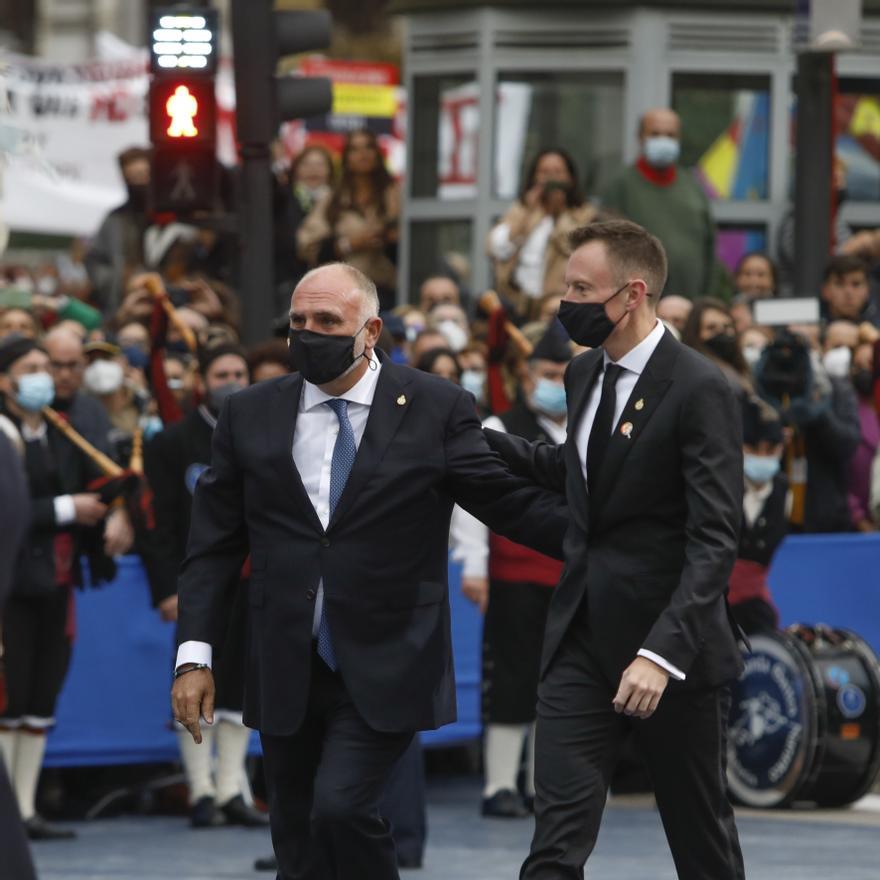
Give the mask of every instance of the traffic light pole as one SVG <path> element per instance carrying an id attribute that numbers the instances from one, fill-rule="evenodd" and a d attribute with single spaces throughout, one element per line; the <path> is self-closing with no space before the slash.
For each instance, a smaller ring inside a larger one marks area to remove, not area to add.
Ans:
<path id="1" fill-rule="evenodd" d="M 271 160 L 269 144 L 242 144 L 241 149 L 241 175 L 239 196 L 240 272 L 239 290 L 242 302 L 243 328 L 243 341 L 250 345 L 266 339 L 270 335 L 272 322 L 277 316 L 272 312 L 275 299 L 274 280 L 274 228 Z"/>
<path id="2" fill-rule="evenodd" d="M 329 112 L 332 101 L 330 80 L 300 77 L 276 77 L 278 57 L 327 46 L 330 38 L 331 20 L 327 11 L 274 11 L 274 0 L 232 0 L 231 6 L 235 69 L 237 134 L 240 145 L 241 175 L 239 198 L 240 284 L 244 321 L 244 342 L 251 344 L 268 337 L 275 314 L 273 183 L 269 146 L 281 121 Z"/>
<path id="3" fill-rule="evenodd" d="M 818 297 L 831 246 L 833 130 L 833 81 L 834 53 L 802 52 L 797 58 L 797 101 L 795 184 L 795 232 L 794 295 L 800 297 Z"/>

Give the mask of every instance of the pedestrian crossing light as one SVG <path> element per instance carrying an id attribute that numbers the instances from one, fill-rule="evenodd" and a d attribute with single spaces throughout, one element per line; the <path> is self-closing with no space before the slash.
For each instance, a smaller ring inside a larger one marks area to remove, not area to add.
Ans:
<path id="1" fill-rule="evenodd" d="M 151 78 L 149 96 L 150 135 L 153 148 L 151 187 L 151 206 L 153 211 L 187 217 L 198 211 L 215 211 L 217 185 L 216 134 L 217 106 L 215 88 L 216 61 L 219 27 L 217 11 L 208 8 L 176 6 L 153 10 L 150 22 L 151 44 Z"/>
<path id="2" fill-rule="evenodd" d="M 198 114 L 199 106 L 198 100 L 190 92 L 186 85 L 180 85 L 175 88 L 174 94 L 166 101 L 166 111 L 170 119 L 170 124 L 167 131 L 168 136 L 172 138 L 195 138 L 199 133 L 193 121 Z"/>

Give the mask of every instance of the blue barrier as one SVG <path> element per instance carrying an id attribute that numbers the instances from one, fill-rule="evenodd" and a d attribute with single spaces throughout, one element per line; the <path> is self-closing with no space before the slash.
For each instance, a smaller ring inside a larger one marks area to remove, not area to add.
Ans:
<path id="1" fill-rule="evenodd" d="M 174 655 L 174 626 L 162 622 L 150 605 L 149 590 L 140 560 L 136 556 L 121 558 L 116 581 L 100 589 L 77 593 L 77 634 L 71 666 L 57 709 L 58 725 L 49 736 L 45 764 L 49 766 L 102 765 L 174 761 L 178 756 L 177 738 L 171 726 L 169 697 Z M 449 574 L 450 601 L 453 609 L 453 637 L 457 678 L 459 719 L 455 724 L 423 734 L 423 743 L 428 747 L 453 744 L 480 736 L 479 712 L 481 616 L 460 592 L 461 567 L 451 563 Z M 250 748 L 259 749 L 256 735 Z"/>
<path id="2" fill-rule="evenodd" d="M 58 726 L 49 737 L 46 765 L 65 766 L 172 761 L 178 756 L 176 738 L 170 726 L 169 704 L 170 674 L 173 662 L 173 627 L 163 623 L 149 605 L 149 593 L 141 564 L 135 556 L 122 559 L 117 580 L 103 589 L 86 591 L 77 595 L 78 634 L 71 669 L 58 706 Z M 790 536 L 778 551 L 770 573 L 770 585 L 784 625 L 797 622 L 824 623 L 857 631 L 880 654 L 880 535 Z M 480 735 L 480 664 L 482 619 L 475 607 L 460 594 L 461 568 L 452 563 L 449 574 L 459 719 L 455 724 L 421 735 L 426 747 L 456 744 Z"/>
<path id="3" fill-rule="evenodd" d="M 786 539 L 775 556 L 769 578 L 771 591 L 780 613 L 781 626 L 794 623 L 823 624 L 853 630 L 868 642 L 876 652 L 880 653 L 880 535 L 841 534 L 792 536 Z"/>

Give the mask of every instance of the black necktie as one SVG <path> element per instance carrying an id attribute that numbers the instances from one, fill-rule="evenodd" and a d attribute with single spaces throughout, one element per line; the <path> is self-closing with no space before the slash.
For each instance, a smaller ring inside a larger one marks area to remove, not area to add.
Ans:
<path id="1" fill-rule="evenodd" d="M 605 369 L 600 400 L 589 436 L 587 452 L 587 474 L 589 491 L 593 493 L 598 482 L 602 464 L 611 435 L 616 404 L 616 382 L 625 368 L 610 363 Z"/>

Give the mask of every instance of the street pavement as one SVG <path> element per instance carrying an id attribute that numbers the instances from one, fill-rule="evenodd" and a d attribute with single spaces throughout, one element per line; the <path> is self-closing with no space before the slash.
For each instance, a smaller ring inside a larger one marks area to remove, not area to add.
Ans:
<path id="1" fill-rule="evenodd" d="M 274 875 L 252 872 L 253 858 L 270 852 L 269 836 L 265 831 L 231 828 L 191 831 L 182 819 L 163 817 L 124 817 L 74 825 L 80 834 L 78 841 L 38 844 L 34 850 L 40 880 L 253 880 L 260 877 L 274 880 Z M 826 811 L 740 812 L 738 820 L 749 880 L 876 880 L 880 875 L 880 796 L 867 799 L 858 810 Z M 424 870 L 403 872 L 403 880 L 514 880 L 529 843 L 532 820 L 486 820 L 478 816 L 479 785 L 473 778 L 440 778 L 429 782 L 429 841 Z M 612 799 L 606 812 L 601 835 L 587 877 L 620 880 L 676 880 L 658 815 L 648 797 Z"/>

